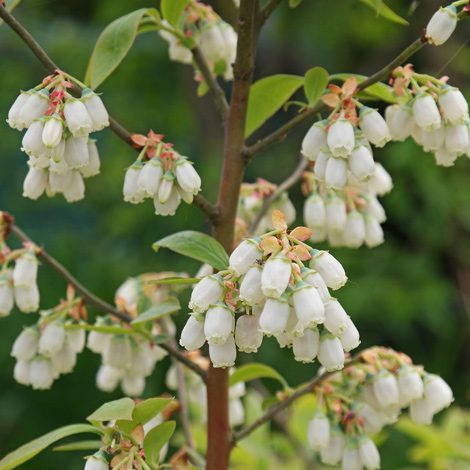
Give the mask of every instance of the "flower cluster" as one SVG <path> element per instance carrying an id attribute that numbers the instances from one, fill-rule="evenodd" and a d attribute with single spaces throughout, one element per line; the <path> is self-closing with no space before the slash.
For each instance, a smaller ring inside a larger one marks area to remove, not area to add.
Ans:
<path id="1" fill-rule="evenodd" d="M 84 88 L 79 99 L 74 97 L 67 91 L 73 86 L 61 71 L 56 74 L 46 77 L 40 85 L 26 92 L 21 92 L 9 111 L 7 121 L 11 127 L 20 130 L 27 129 L 22 141 L 22 149 L 28 156 L 29 171 L 24 181 L 23 196 L 36 200 L 45 192 L 50 196 L 61 193 L 69 203 L 83 199 L 85 190 L 84 179 L 98 174 L 100 169 L 100 161 L 95 141 L 89 138 L 89 133 L 101 130 L 110 124 L 108 114 L 99 96 L 90 89 Z"/>
<path id="2" fill-rule="evenodd" d="M 381 225 L 386 219 L 385 211 L 377 198 L 392 190 L 392 179 L 381 164 L 376 163 L 374 173 L 366 185 L 358 184 L 347 186 L 339 190 L 327 188 L 324 182 L 318 180 L 313 172 L 304 172 L 302 190 L 307 197 L 304 204 L 304 222 L 312 231 L 311 241 L 316 242 L 327 240 L 331 246 L 344 246 L 352 248 L 357 248 L 363 244 L 373 247 L 383 243 L 384 237 Z"/>
<path id="3" fill-rule="evenodd" d="M 394 71 L 391 83 L 399 102 L 388 107 L 386 111 L 386 118 L 393 140 L 402 141 L 411 136 L 425 151 L 433 153 L 437 164 L 443 166 L 452 166 L 459 155 L 465 154 L 470 157 L 470 149 L 469 110 L 467 101 L 460 90 L 447 84 L 448 77 L 439 79 L 426 75 L 416 73 L 410 63 L 403 67 L 399 67 Z"/>
<path id="4" fill-rule="evenodd" d="M 188 396 L 188 400 L 192 408 L 195 408 L 195 418 L 202 422 L 206 422 L 207 418 L 207 398 L 206 387 L 202 378 L 189 369 L 183 369 L 186 388 Z M 231 427 L 242 425 L 245 420 L 245 412 L 242 399 L 246 392 L 245 382 L 239 382 L 229 388 L 229 423 Z M 166 380 L 167 387 L 171 390 L 178 390 L 178 376 L 176 366 L 172 365 L 167 371 Z M 188 357 L 202 368 L 207 369 L 209 365 L 208 359 L 201 355 L 199 351 L 192 351 L 187 353 Z M 196 412 L 200 413 L 197 416 Z"/>
<path id="5" fill-rule="evenodd" d="M 312 235 L 308 228 L 300 227 L 288 232 L 283 214 L 276 210 L 273 214 L 273 231 L 259 238 L 245 239 L 232 253 L 228 269 L 203 278 L 194 288 L 189 305 L 193 312 L 181 333 L 180 344 L 188 350 L 200 349 L 207 340 L 209 347 L 209 354 L 214 367 L 230 367 L 235 363 L 237 346 L 243 352 L 256 352 L 261 345 L 264 336 L 274 336 L 282 347 L 292 347 L 295 359 L 302 362 L 313 362 L 316 357 L 327 370 L 337 370 L 343 367 L 345 354 L 359 345 L 359 334 L 355 326 L 338 301 L 330 296 L 328 288 L 336 290 L 345 284 L 347 278 L 341 264 L 328 252 L 315 250 L 303 242 Z M 310 268 L 304 265 L 305 260 L 310 262 Z"/>
<path id="6" fill-rule="evenodd" d="M 359 364 L 352 364 L 322 383 L 316 390 L 318 409 L 309 424 L 308 433 L 309 442 L 313 449 L 319 452 L 323 463 L 333 465 L 341 463 L 344 470 L 365 468 L 371 470 L 380 468 L 380 455 L 371 437 L 386 425 L 395 422 L 403 409 L 409 407 L 411 419 L 420 424 L 431 424 L 432 416 L 451 404 L 453 400 L 452 391 L 442 378 L 424 371 L 422 367 L 413 365 L 410 358 L 403 354 L 384 348 L 372 348 L 362 352 Z"/>
<path id="7" fill-rule="evenodd" d="M 353 97 L 357 92 L 357 78 L 351 77 L 346 80 L 342 87 L 332 84 L 328 85 L 330 92 L 322 97 L 323 101 L 334 110 L 326 120 L 315 123 L 308 131 L 302 142 L 302 154 L 310 160 L 315 162 L 313 170 L 318 181 L 323 182 L 328 189 L 340 190 L 347 186 L 360 184 L 367 188 L 376 170 L 371 144 L 377 147 L 382 147 L 392 139 L 387 123 L 377 110 L 364 106 Z"/>
<path id="8" fill-rule="evenodd" d="M 212 7 L 196 0 L 190 0 L 186 6 L 183 19 L 183 36 L 179 31 L 173 30 L 165 20 L 159 34 L 169 43 L 169 55 L 171 60 L 187 64 L 192 64 L 192 57 L 191 48 L 199 47 L 214 75 L 221 75 L 225 80 L 229 81 L 233 79 L 233 71 L 232 66 L 236 56 L 237 34 L 231 25 L 225 22 L 213 11 Z M 203 77 L 198 74 L 196 78 L 201 81 Z"/>
<path id="9" fill-rule="evenodd" d="M 194 196 L 201 190 L 201 180 L 192 163 L 187 158 L 182 156 L 172 149 L 172 144 L 163 142 L 163 136 L 150 131 L 147 136 L 135 134 L 132 139 L 136 147 L 142 149 L 137 160 L 126 170 L 123 189 L 124 201 L 136 204 L 141 203 L 147 198 L 153 199 L 156 214 L 164 216 L 174 215 L 181 201 L 192 204 Z"/>
<path id="10" fill-rule="evenodd" d="M 277 189 L 277 185 L 269 182 L 259 177 L 255 183 L 243 183 L 241 186 L 240 196 L 238 204 L 237 217 L 237 240 L 241 240 L 246 234 L 256 219 L 266 199 L 270 197 Z M 288 225 L 292 224 L 295 220 L 296 216 L 296 211 L 294 205 L 289 198 L 287 192 L 282 192 L 270 205 L 266 213 L 259 222 L 256 228 L 254 235 L 260 235 L 272 229 L 272 215 L 275 210 L 281 211 L 284 215 Z"/>
<path id="11" fill-rule="evenodd" d="M 36 248 L 28 243 L 24 249 L 9 251 L 8 247 L 4 245 L 3 255 L 4 259 L 3 267 L 0 272 L 0 317 L 8 316 L 11 312 L 15 304 L 19 310 L 25 313 L 36 312 L 39 308 L 40 295 L 37 283 L 38 261 L 35 253 Z M 9 268 L 9 263 L 14 260 L 15 264 L 13 269 Z"/>

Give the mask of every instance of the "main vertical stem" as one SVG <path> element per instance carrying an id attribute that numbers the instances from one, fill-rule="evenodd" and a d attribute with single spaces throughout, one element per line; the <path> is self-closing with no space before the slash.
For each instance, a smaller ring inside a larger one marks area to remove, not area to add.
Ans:
<path id="1" fill-rule="evenodd" d="M 241 0 L 240 11 L 238 22 L 238 35 L 237 56 L 234 66 L 234 79 L 229 113 L 225 130 L 224 159 L 218 195 L 219 216 L 214 227 L 214 236 L 230 254 L 233 247 L 235 222 L 238 201 L 245 168 L 242 152 L 244 145 L 244 134 L 249 92 L 253 76 L 255 52 L 255 19 L 258 9 L 258 0 Z M 207 390 L 208 427 L 207 438 L 206 470 L 224 470 L 228 469 L 231 443 L 228 410 L 228 369 L 216 369 L 211 366 L 208 372 L 206 384 Z"/>

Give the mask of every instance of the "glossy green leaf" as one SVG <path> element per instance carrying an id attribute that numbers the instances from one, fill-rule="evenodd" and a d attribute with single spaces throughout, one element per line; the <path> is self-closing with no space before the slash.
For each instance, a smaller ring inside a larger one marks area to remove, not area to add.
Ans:
<path id="1" fill-rule="evenodd" d="M 269 378 L 274 379 L 278 381 L 282 384 L 284 388 L 289 388 L 289 386 L 285 379 L 274 369 L 271 367 L 263 364 L 257 363 L 251 363 L 242 366 L 236 369 L 234 373 L 231 375 L 229 380 L 230 386 L 232 386 L 240 382 L 247 382 L 251 380 L 263 378 Z"/>
<path id="2" fill-rule="evenodd" d="M 361 92 L 365 93 L 374 98 L 393 104 L 398 102 L 397 98 L 393 91 L 392 87 L 380 82 L 378 82 L 372 85 L 371 85 Z M 348 78 L 352 76 L 356 77 L 359 83 L 360 83 L 369 77 L 363 75 L 347 73 L 342 73 L 338 74 L 330 75 L 330 79 L 335 80 L 339 80 L 344 81 Z"/>
<path id="3" fill-rule="evenodd" d="M 305 94 L 308 100 L 309 106 L 312 107 L 318 102 L 321 97 L 323 92 L 328 85 L 329 77 L 328 72 L 324 68 L 320 67 L 314 67 L 306 72 L 304 80 L 304 88 Z"/>
<path id="4" fill-rule="evenodd" d="M 360 0 L 360 1 L 374 10 L 378 16 L 380 16 L 390 21 L 403 25 L 409 25 L 408 21 L 403 18 L 396 13 L 389 7 L 387 6 L 383 0 Z"/>
<path id="5" fill-rule="evenodd" d="M 157 397 L 148 399 L 136 404 L 132 416 L 132 421 L 120 420 L 117 423 L 118 427 L 124 431 L 130 433 L 134 428 L 140 424 L 143 425 L 155 417 L 171 402 L 172 398 L 167 398 Z"/>
<path id="6" fill-rule="evenodd" d="M 148 8 L 142 8 L 117 19 L 111 23 L 103 30 L 96 43 L 88 65 L 85 82 L 92 88 L 95 89 L 115 70 L 125 57 L 129 51 L 137 35 L 139 24 L 143 17 L 147 12 Z"/>
<path id="7" fill-rule="evenodd" d="M 132 322 L 133 325 L 136 325 L 151 321 L 154 321 L 164 316 L 172 314 L 180 309 L 180 304 L 176 298 L 171 298 L 159 304 L 153 306 L 141 314 L 135 319 Z"/>
<path id="8" fill-rule="evenodd" d="M 245 137 L 249 136 L 257 129 L 268 119 L 278 111 L 283 105 L 304 83 L 304 78 L 300 76 L 283 74 L 277 74 L 261 79 L 252 85 L 250 91 L 245 131 Z"/>
<path id="9" fill-rule="evenodd" d="M 154 243 L 152 248 L 156 251 L 161 247 L 169 249 L 177 253 L 197 260 L 210 265 L 219 270 L 227 269 L 228 263 L 228 257 L 222 245 L 212 237 L 204 233 L 193 231 L 182 231 L 166 237 Z"/>
<path id="10" fill-rule="evenodd" d="M 99 440 L 86 440 L 82 441 L 78 441 L 54 447 L 52 451 L 58 451 L 62 452 L 67 451 L 73 451 L 94 450 L 98 450 L 103 446 L 103 442 Z"/>
<path id="11" fill-rule="evenodd" d="M 150 430 L 148 434 L 145 436 L 143 444 L 145 455 L 152 465 L 155 465 L 159 462 L 160 452 L 162 448 L 169 440 L 173 434 L 175 429 L 176 424 L 175 421 L 169 421 L 161 424 Z"/>
<path id="12" fill-rule="evenodd" d="M 74 424 L 65 426 L 50 432 L 20 447 L 19 448 L 3 457 L 0 461 L 0 470 L 9 470 L 17 467 L 29 460 L 46 448 L 55 442 L 66 437 L 77 434 L 88 433 L 102 434 L 102 432 L 96 427 L 86 424 Z"/>
<path id="13" fill-rule="evenodd" d="M 291 8 L 295 8 L 301 4 L 302 0 L 289 0 L 289 7 Z"/>
<path id="14" fill-rule="evenodd" d="M 169 23 L 175 27 L 178 27 L 183 13 L 186 6 L 189 2 L 189 0 L 161 0 L 161 12 L 163 16 Z"/>
<path id="15" fill-rule="evenodd" d="M 108 402 L 99 407 L 97 410 L 87 417 L 87 420 L 101 422 L 105 421 L 118 420 L 132 420 L 133 415 L 133 411 L 135 406 L 134 400 L 128 397 Z"/>

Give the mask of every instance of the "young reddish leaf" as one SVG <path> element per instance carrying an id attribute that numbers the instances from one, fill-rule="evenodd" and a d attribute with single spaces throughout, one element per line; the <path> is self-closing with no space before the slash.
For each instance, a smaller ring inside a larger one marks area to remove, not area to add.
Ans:
<path id="1" fill-rule="evenodd" d="M 302 261 L 306 261 L 311 259 L 311 257 L 310 250 L 304 246 L 300 245 L 296 245 L 291 252 L 293 254 L 299 259 Z"/>
<path id="2" fill-rule="evenodd" d="M 329 90 L 334 94 L 338 95 L 342 94 L 343 91 L 342 88 L 337 85 L 333 84 L 329 84 L 328 87 Z"/>
<path id="3" fill-rule="evenodd" d="M 263 238 L 260 243 L 260 246 L 264 253 L 267 254 L 273 253 L 279 250 L 280 246 L 279 240 L 275 237 L 273 236 L 270 236 Z"/>
<path id="4" fill-rule="evenodd" d="M 331 93 L 323 96 L 322 96 L 321 100 L 328 106 L 332 108 L 334 108 L 340 103 L 340 99 L 338 95 Z"/>
<path id="5" fill-rule="evenodd" d="M 351 97 L 354 93 L 356 91 L 357 85 L 357 81 L 356 77 L 352 76 L 347 79 L 343 84 L 342 89 L 343 95 L 346 97 Z"/>
<path id="6" fill-rule="evenodd" d="M 290 234 L 290 236 L 296 239 L 301 241 L 305 241 L 309 239 L 310 238 L 312 234 L 312 230 L 306 227 L 300 226 L 294 229 Z"/>
<path id="7" fill-rule="evenodd" d="M 137 145 L 141 147 L 145 146 L 147 142 L 147 138 L 145 135 L 139 134 L 135 134 L 131 135 L 131 140 Z"/>
<path id="8" fill-rule="evenodd" d="M 272 214 L 272 224 L 273 228 L 277 230 L 286 231 L 287 229 L 287 225 L 285 217 L 283 213 L 279 210 L 274 210 Z"/>

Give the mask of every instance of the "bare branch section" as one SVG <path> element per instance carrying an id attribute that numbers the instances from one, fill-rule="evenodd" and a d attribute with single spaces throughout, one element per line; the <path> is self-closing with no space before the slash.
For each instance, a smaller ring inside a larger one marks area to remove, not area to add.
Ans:
<path id="1" fill-rule="evenodd" d="M 306 109 L 269 135 L 250 146 L 246 148 L 244 156 L 249 159 L 254 155 L 276 143 L 283 140 L 289 132 L 316 114 L 324 110 L 327 106 L 320 102 L 313 107 Z M 423 47 L 426 43 L 425 39 L 421 37 L 412 42 L 409 46 L 387 65 L 362 82 L 358 86 L 358 91 L 363 90 L 377 82 L 387 79 L 392 71 L 397 67 L 402 64 Z"/>
<path id="2" fill-rule="evenodd" d="M 45 51 L 24 26 L 0 3 L 0 18 L 21 38 L 42 64 L 50 73 L 54 73 L 61 68 L 53 61 Z M 202 195 L 196 195 L 194 199 L 195 205 L 199 207 L 209 218 L 213 222 L 217 216 L 218 212 L 217 208 Z M 110 128 L 118 137 L 129 145 L 133 147 L 131 136 L 132 134 L 114 118 L 110 116 Z M 220 88 L 217 83 L 215 84 Z M 222 93 L 224 92 L 220 89 Z"/>
<path id="3" fill-rule="evenodd" d="M 274 11 L 283 1 L 284 0 L 271 0 L 260 10 L 258 18 L 258 26 L 260 29 Z"/>
<path id="4" fill-rule="evenodd" d="M 276 415 L 290 406 L 296 400 L 305 395 L 314 391 L 317 386 L 321 384 L 337 372 L 326 372 L 319 376 L 318 376 L 298 389 L 288 397 L 267 409 L 265 413 L 252 423 L 233 435 L 232 440 L 232 446 L 235 446 L 237 442 L 241 440 L 253 432 L 258 428 L 272 419 Z M 360 361 L 362 352 L 355 356 L 344 364 L 344 369 Z"/>
<path id="5" fill-rule="evenodd" d="M 60 274 L 66 281 L 72 285 L 81 296 L 85 302 L 96 307 L 102 311 L 112 315 L 124 322 L 130 324 L 133 319 L 129 314 L 118 309 L 97 296 L 90 291 L 79 281 L 57 260 L 53 257 L 43 248 L 42 248 L 38 256 Z M 176 346 L 164 343 L 158 345 L 167 352 L 171 356 L 188 367 L 205 380 L 206 372 L 182 353 Z M 28 242 L 37 245 L 21 228 L 14 224 L 10 224 L 10 229 L 11 233 L 24 242 Z"/>

